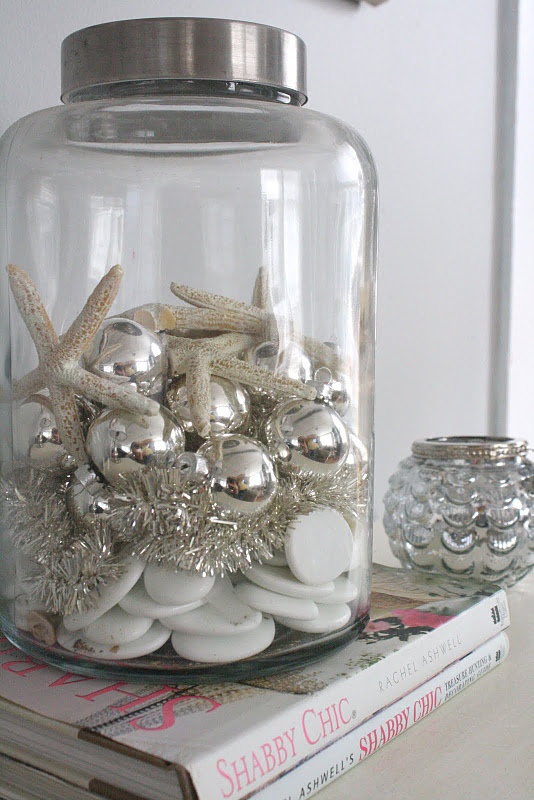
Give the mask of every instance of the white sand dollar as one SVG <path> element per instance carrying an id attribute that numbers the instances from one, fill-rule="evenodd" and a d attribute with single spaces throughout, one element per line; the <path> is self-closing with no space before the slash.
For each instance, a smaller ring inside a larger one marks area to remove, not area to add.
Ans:
<path id="1" fill-rule="evenodd" d="M 284 551 L 282 550 L 275 551 L 270 559 L 266 559 L 264 562 L 270 566 L 287 566 L 287 559 Z"/>
<path id="2" fill-rule="evenodd" d="M 63 623 L 66 629 L 70 631 L 76 631 L 86 627 L 112 608 L 129 592 L 136 583 L 145 568 L 145 562 L 135 559 L 129 559 L 125 564 L 125 571 L 119 579 L 105 586 L 95 598 L 96 602 L 94 608 L 84 612 L 76 612 L 64 616 Z"/>
<path id="3" fill-rule="evenodd" d="M 204 663 L 228 663 L 252 656 L 266 649 L 272 642 L 275 632 L 275 625 L 272 617 L 266 617 L 258 627 L 251 631 L 232 636 L 203 636 L 177 632 L 173 632 L 171 641 L 175 650 L 179 655 L 192 661 Z"/>
<path id="4" fill-rule="evenodd" d="M 269 565 L 256 565 L 246 570 L 244 573 L 249 580 L 258 585 L 275 592 L 293 597 L 307 598 L 318 600 L 327 596 L 334 590 L 334 584 L 332 581 L 318 584 L 313 586 L 299 581 L 287 567 L 273 567 Z"/>
<path id="5" fill-rule="evenodd" d="M 160 621 L 171 630 L 195 635 L 216 636 L 233 636 L 252 631 L 262 623 L 262 615 L 260 611 L 251 608 L 247 617 L 238 623 L 232 622 L 220 613 L 212 606 L 205 604 L 204 606 L 184 614 L 164 618 Z"/>
<path id="6" fill-rule="evenodd" d="M 331 604 L 350 603 L 358 597 L 359 593 L 358 586 L 348 579 L 342 576 L 338 578 L 334 581 L 334 591 L 329 595 L 320 601 L 320 604 Z"/>
<path id="7" fill-rule="evenodd" d="M 235 590 L 229 577 L 217 577 L 213 587 L 206 597 L 206 603 L 213 607 L 219 615 L 223 617 L 234 625 L 247 624 L 251 618 L 257 619 L 257 615 L 254 609 L 241 599 L 240 595 Z M 257 624 L 261 621 L 261 614 L 260 619 Z"/>
<path id="8" fill-rule="evenodd" d="M 150 597 L 157 602 L 166 605 L 178 604 L 191 602 L 205 597 L 213 587 L 215 581 L 214 577 L 205 577 L 189 571 L 169 569 L 155 564 L 148 564 L 144 573 L 144 581 L 146 590 Z"/>
<path id="9" fill-rule="evenodd" d="M 101 616 L 82 630 L 83 635 L 94 642 L 111 645 L 122 644 L 138 638 L 147 632 L 153 622 L 152 618 L 131 615 L 117 605 Z"/>
<path id="10" fill-rule="evenodd" d="M 349 568 L 353 549 L 353 539 L 351 529 L 342 515 L 336 510 L 324 507 L 317 509 L 306 515 L 300 515 L 288 527 L 285 546 L 285 553 L 289 567 L 296 578 L 304 583 L 314 585 L 334 580 Z"/>
<path id="11" fill-rule="evenodd" d="M 313 620 L 300 620 L 293 618 L 278 616 L 276 618 L 277 622 L 289 628 L 300 631 L 310 633 L 327 633 L 339 629 L 349 622 L 351 615 L 350 607 L 345 604 L 336 604 L 328 605 L 319 605 L 319 615 Z"/>
<path id="12" fill-rule="evenodd" d="M 142 578 L 119 603 L 120 607 L 130 614 L 154 619 L 158 619 L 177 614 L 185 613 L 201 606 L 205 602 L 203 598 L 187 603 L 168 605 L 161 604 L 152 599 L 145 589 L 144 582 Z"/>
<path id="13" fill-rule="evenodd" d="M 264 613 L 307 620 L 313 619 L 318 616 L 319 610 L 316 602 L 307 598 L 298 598 L 280 594 L 261 587 L 244 580 L 236 589 L 242 600 L 246 602 L 251 606 Z"/>
<path id="14" fill-rule="evenodd" d="M 120 645 L 108 645 L 97 643 L 86 637 L 78 631 L 67 631 L 62 624 L 58 629 L 58 643 L 66 649 L 81 655 L 86 655 L 92 658 L 110 660 L 125 660 L 139 657 L 150 654 L 160 648 L 170 638 L 171 632 L 156 620 L 145 634 L 134 640 Z"/>
<path id="15" fill-rule="evenodd" d="M 369 537 L 362 528 L 360 523 L 355 531 L 353 550 L 349 567 L 350 571 L 363 567 L 365 570 L 367 567 L 367 556 L 369 548 Z"/>

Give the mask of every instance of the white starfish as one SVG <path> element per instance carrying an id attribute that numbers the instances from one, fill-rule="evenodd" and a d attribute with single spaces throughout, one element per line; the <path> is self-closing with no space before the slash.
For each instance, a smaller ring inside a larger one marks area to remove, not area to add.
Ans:
<path id="1" fill-rule="evenodd" d="M 161 303 L 149 303 L 121 312 L 120 316 L 133 320 L 154 331 L 166 331 L 178 336 L 190 335 L 196 332 L 216 333 L 227 332 L 254 333 L 254 327 L 249 320 L 234 312 L 227 311 L 222 313 L 208 308 L 190 308 L 182 306 L 173 306 Z M 261 325 L 256 325 L 258 335 L 260 335 Z"/>
<path id="2" fill-rule="evenodd" d="M 8 268 L 10 286 L 17 305 L 37 350 L 39 366 L 13 385 L 13 399 L 22 399 L 45 388 L 49 390 L 50 402 L 62 442 L 67 452 L 80 464 L 87 460 L 81 426 L 75 399 L 75 392 L 112 408 L 124 409 L 139 414 L 155 415 L 159 408 L 157 403 L 118 384 L 87 372 L 79 363 L 82 354 L 91 342 L 106 316 L 117 294 L 123 273 L 119 265 L 112 267 L 95 288 L 81 312 L 60 340 L 54 329 L 34 283 L 25 271 L 11 264 Z"/>
<path id="3" fill-rule="evenodd" d="M 192 422 L 201 437 L 207 438 L 210 434 L 210 382 L 212 374 L 236 380 L 246 385 L 250 385 L 282 396 L 295 396 L 313 400 L 316 394 L 315 389 L 301 382 L 282 375 L 276 375 L 265 369 L 259 368 L 239 359 L 235 356 L 251 346 L 255 341 L 253 336 L 239 333 L 226 333 L 210 338 L 192 339 L 173 336 L 166 336 L 171 368 L 174 375 L 185 374 Z"/>
<path id="4" fill-rule="evenodd" d="M 295 331 L 295 327 L 292 319 L 275 315 L 272 308 L 271 289 L 267 268 L 260 268 L 256 279 L 251 305 L 226 297 L 180 284 L 171 283 L 171 290 L 175 296 L 195 307 L 194 309 L 175 309 L 183 315 L 184 324 L 188 318 L 187 311 L 191 321 L 190 328 L 195 329 L 193 312 L 198 315 L 201 311 L 215 314 L 213 328 L 217 327 L 219 331 L 236 330 L 252 335 L 263 341 L 272 342 L 278 349 L 280 340 L 294 341 L 300 344 L 308 355 L 319 364 L 329 368 L 335 375 L 347 368 L 337 352 L 328 345 L 314 338 L 302 335 Z M 237 319 L 241 327 L 235 327 Z M 283 336 L 279 335 L 283 329 Z"/>

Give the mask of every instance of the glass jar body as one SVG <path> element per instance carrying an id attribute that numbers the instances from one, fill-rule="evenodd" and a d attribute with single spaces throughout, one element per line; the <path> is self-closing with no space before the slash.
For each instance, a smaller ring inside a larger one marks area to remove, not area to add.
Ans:
<path id="1" fill-rule="evenodd" d="M 3 261 L 11 266 L 2 293 L 12 327 L 3 340 L 12 402 L 3 404 L 3 624 L 10 639 L 51 662 L 81 671 L 137 675 L 156 680 L 179 676 L 255 674 L 309 660 L 350 639 L 362 627 L 369 607 L 372 503 L 376 180 L 367 148 L 353 131 L 325 116 L 271 100 L 202 96 L 137 96 L 78 102 L 25 117 L 4 136 Z M 189 589 L 150 590 L 149 572 L 157 586 L 179 577 Z M 132 645 L 157 632 L 164 644 L 147 650 Z M 338 552 L 338 566 L 319 569 L 328 552 Z M 225 642 L 203 657 L 201 644 Z"/>

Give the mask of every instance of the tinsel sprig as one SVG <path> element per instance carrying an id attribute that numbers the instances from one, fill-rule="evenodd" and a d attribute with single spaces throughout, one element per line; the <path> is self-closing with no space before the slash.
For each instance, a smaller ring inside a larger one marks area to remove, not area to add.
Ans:
<path id="1" fill-rule="evenodd" d="M 70 478 L 62 471 L 40 470 L 24 467 L 16 467 L 9 477 L 2 476 L 0 480 L 2 515 L 12 532 L 13 544 L 26 555 L 44 564 L 53 559 L 77 537 L 73 521 L 67 509 L 66 494 Z"/>
<path id="2" fill-rule="evenodd" d="M 117 580 L 123 573 L 123 559 L 114 552 L 109 527 L 101 522 L 93 525 L 90 530 L 86 530 L 83 537 L 75 541 L 54 560 L 46 564 L 43 573 L 35 578 L 30 596 L 31 601 L 44 604 L 48 612 L 67 614 L 74 612 L 82 612 L 92 609 L 96 604 L 102 587 Z"/>
<path id="3" fill-rule="evenodd" d="M 247 429 L 247 435 L 265 444 L 267 443 L 265 432 L 265 426 L 272 413 L 280 401 L 280 398 L 258 389 L 251 389 L 249 386 L 250 406 L 249 422 Z"/>
<path id="4" fill-rule="evenodd" d="M 350 523 L 363 513 L 366 507 L 367 495 L 367 483 L 365 471 L 363 465 L 348 465 L 333 473 L 319 474 L 310 472 L 296 473 L 285 471 L 283 465 L 280 470 L 286 481 L 292 485 L 302 504 L 308 503 L 311 510 L 323 506 L 331 507 L 339 511 Z"/>

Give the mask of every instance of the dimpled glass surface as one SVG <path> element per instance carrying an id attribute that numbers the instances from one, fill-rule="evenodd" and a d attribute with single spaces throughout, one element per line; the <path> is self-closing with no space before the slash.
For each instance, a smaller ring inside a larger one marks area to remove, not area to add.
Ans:
<path id="1" fill-rule="evenodd" d="M 534 465 L 526 459 L 504 460 L 500 462 L 474 464 L 464 460 L 430 459 L 411 456 L 401 462 L 396 472 L 391 476 L 384 500 L 384 525 L 393 553 L 405 567 L 463 577 L 467 580 L 490 580 L 505 586 L 512 585 L 534 565 Z"/>

